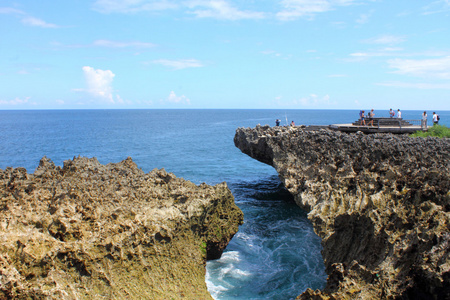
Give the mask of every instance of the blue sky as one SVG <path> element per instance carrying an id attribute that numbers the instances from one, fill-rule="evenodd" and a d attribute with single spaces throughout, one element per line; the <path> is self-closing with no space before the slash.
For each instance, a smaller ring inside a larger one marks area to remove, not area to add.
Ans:
<path id="1" fill-rule="evenodd" d="M 450 0 L 423 1 L 389 0 L 192 0 L 181 1 L 161 0 L 80 0 L 73 1 L 34 0 L 1 0 L 0 8 L 0 109 L 183 108 L 248 108 L 321 109 L 405 109 L 450 110 Z"/>

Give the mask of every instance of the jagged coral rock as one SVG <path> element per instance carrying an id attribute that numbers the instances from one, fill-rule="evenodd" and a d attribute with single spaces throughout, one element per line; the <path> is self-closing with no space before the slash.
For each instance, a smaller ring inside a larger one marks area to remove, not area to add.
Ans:
<path id="1" fill-rule="evenodd" d="M 234 203 L 234 198 L 224 182 L 213 187 L 205 184 L 197 185 L 168 173 L 163 169 L 144 174 L 130 158 L 119 163 L 103 165 L 96 160 L 80 157 L 65 162 L 62 168 L 55 165 L 44 156 L 34 174 L 29 174 L 22 168 L 0 170 L 0 298 L 37 299 L 211 299 L 205 284 L 205 259 L 218 258 L 243 221 L 243 214 Z"/>
<path id="2" fill-rule="evenodd" d="M 322 239 L 323 250 L 322 254 L 329 277 L 324 291 L 306 291 L 300 299 L 450 299 L 450 191 L 450 139 L 414 138 L 402 135 L 382 134 L 365 135 L 361 133 L 349 134 L 327 130 L 312 131 L 307 128 L 258 126 L 252 129 L 240 128 L 236 131 L 235 144 L 242 152 L 275 168 L 287 189 L 292 193 L 297 204 L 306 210 L 316 232 Z"/>

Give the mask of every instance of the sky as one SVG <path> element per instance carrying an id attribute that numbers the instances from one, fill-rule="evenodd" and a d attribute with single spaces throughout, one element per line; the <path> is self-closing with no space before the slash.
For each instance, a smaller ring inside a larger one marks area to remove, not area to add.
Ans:
<path id="1" fill-rule="evenodd" d="M 43 0 L 0 0 L 0 109 L 157 109 L 161 108 L 194 109 L 359 109 L 450 110 L 450 0 L 421 1 L 401 0 L 176 0 L 79 0 L 65 1 Z"/>

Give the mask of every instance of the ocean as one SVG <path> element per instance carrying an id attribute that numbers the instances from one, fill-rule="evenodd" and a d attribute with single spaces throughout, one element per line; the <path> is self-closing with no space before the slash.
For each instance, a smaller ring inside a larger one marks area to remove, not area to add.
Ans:
<path id="1" fill-rule="evenodd" d="M 207 263 L 206 283 L 211 294 L 215 299 L 293 299 L 307 288 L 318 289 L 325 287 L 326 276 L 321 254 L 320 239 L 314 234 L 313 229 L 304 212 L 294 204 L 292 197 L 282 186 L 273 168 L 258 162 L 243 154 L 234 146 L 233 139 L 236 128 L 268 124 L 273 126 L 278 118 L 283 126 L 293 121 L 298 125 L 323 125 L 352 122 L 358 119 L 358 110 L 2 110 L 0 114 L 0 168 L 13 167 L 25 167 L 29 173 L 33 173 L 42 157 L 47 156 L 57 165 L 76 156 L 95 157 L 102 163 L 118 162 L 130 157 L 143 171 L 148 172 L 155 168 L 163 168 L 167 171 L 198 184 L 205 182 L 212 185 L 226 181 L 234 196 L 236 203 L 244 213 L 244 223 L 230 243 L 221 258 Z M 422 111 L 403 111 L 403 119 L 421 119 Z M 450 125 L 450 111 L 439 112 L 441 119 L 440 124 Z M 388 116 L 388 111 L 375 111 L 377 117 Z M 427 111 L 430 126 L 432 111 Z"/>

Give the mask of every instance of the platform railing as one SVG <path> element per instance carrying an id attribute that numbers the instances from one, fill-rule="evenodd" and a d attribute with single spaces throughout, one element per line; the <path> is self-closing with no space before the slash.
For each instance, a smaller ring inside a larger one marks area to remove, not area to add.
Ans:
<path id="1" fill-rule="evenodd" d="M 377 122 L 377 129 L 378 129 L 383 126 L 383 122 L 385 125 L 388 124 L 390 125 L 394 123 L 398 124 L 399 129 L 402 129 L 402 127 L 416 126 L 420 126 L 421 130 L 423 131 L 427 130 L 427 124 L 426 120 L 416 119 L 407 120 L 401 119 L 395 119 L 392 118 L 388 119 L 378 119 Z M 407 122 L 407 125 L 403 124 Z"/>

